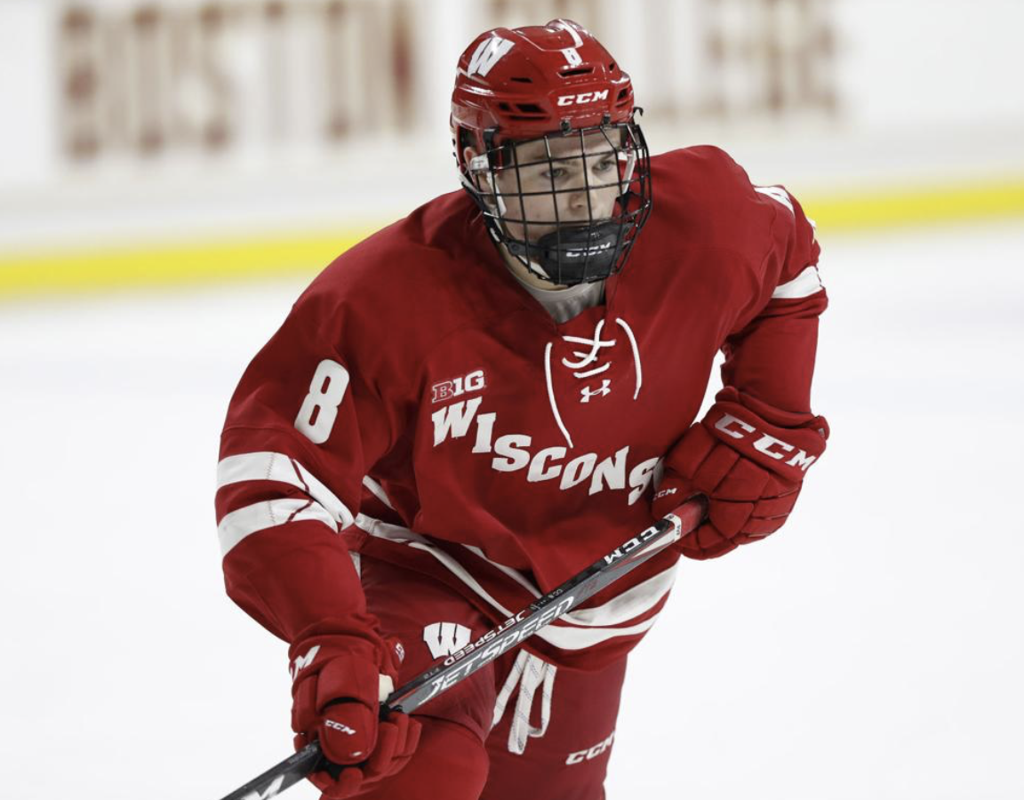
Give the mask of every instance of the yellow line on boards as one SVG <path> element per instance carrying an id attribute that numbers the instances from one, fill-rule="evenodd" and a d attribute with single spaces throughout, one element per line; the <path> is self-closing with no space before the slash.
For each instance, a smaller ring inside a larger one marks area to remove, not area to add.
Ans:
<path id="1" fill-rule="evenodd" d="M 815 220 L 820 231 L 869 231 L 878 229 L 1013 217 L 1024 214 L 1024 176 L 1004 181 L 966 182 L 962 184 L 854 193 L 832 196 L 813 196 L 800 200 L 807 214 Z"/>
<path id="2" fill-rule="evenodd" d="M 75 294 L 120 287 L 184 285 L 298 273 L 314 274 L 337 256 L 372 233 L 371 229 L 341 231 L 335 234 L 309 233 L 275 237 L 167 244 L 151 243 L 73 251 L 65 250 L 39 251 L 10 256 L 0 253 L 0 298 L 49 294 Z"/>
<path id="3" fill-rule="evenodd" d="M 189 285 L 290 274 L 315 274 L 342 252 L 371 234 L 373 229 L 365 228 L 330 232 L 300 232 L 272 237 L 189 242 L 185 244 L 145 243 L 80 250 L 58 249 L 11 254 L 0 253 L 0 299 L 57 294 L 76 294 L 122 287 Z M 974 220 L 1004 218 L 1024 215 L 1024 175 L 1013 179 L 916 188 L 850 192 L 845 194 L 800 197 L 807 214 L 815 220 L 823 239 L 831 232 L 858 232 Z"/>

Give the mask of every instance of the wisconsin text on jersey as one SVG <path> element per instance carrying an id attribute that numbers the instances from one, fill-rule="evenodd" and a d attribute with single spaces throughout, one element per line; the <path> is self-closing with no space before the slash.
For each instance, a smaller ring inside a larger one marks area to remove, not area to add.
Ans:
<path id="1" fill-rule="evenodd" d="M 551 378 L 551 343 L 545 348 L 545 371 L 552 415 L 566 439 L 567 447 L 559 446 L 535 448 L 531 434 L 519 433 L 495 434 L 498 412 L 480 411 L 485 398 L 478 397 L 450 404 L 432 414 L 435 448 L 447 440 L 465 438 L 475 423 L 472 454 L 496 454 L 489 464 L 496 472 L 514 472 L 526 468 L 528 483 L 557 480 L 563 492 L 589 480 L 588 494 L 592 495 L 605 489 L 621 490 L 630 487 L 628 501 L 630 505 L 637 502 L 650 484 L 659 458 L 649 458 L 628 467 L 629 444 L 603 459 L 599 453 L 583 453 L 565 461 L 573 445 L 571 437 L 563 422 Z M 602 349 L 614 346 L 617 342 L 600 339 L 605 322 L 602 318 L 598 323 L 593 339 L 564 335 L 564 341 L 590 349 L 573 351 L 573 358 L 563 358 L 558 362 L 584 384 L 579 387 L 579 403 L 588 403 L 612 393 L 612 379 L 602 377 L 596 386 L 585 382 L 608 371 L 613 364 L 609 361 L 600 362 Z M 461 394 L 486 390 L 486 379 L 482 369 L 455 383 L 456 388 L 448 389 L 450 383 L 434 384 L 433 393 L 434 399 Z M 640 393 L 642 372 L 635 338 L 626 322 L 618 318 L 614 321 L 628 333 L 633 353 L 636 378 L 634 398 Z"/>

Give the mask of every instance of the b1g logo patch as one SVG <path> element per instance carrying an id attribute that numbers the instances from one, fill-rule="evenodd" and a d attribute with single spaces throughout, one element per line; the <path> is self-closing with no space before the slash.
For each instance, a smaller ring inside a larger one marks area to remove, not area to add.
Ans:
<path id="1" fill-rule="evenodd" d="M 432 403 L 443 402 L 465 394 L 475 392 L 486 388 L 486 380 L 483 370 L 477 370 L 464 376 L 434 384 L 431 388 L 432 396 Z"/>

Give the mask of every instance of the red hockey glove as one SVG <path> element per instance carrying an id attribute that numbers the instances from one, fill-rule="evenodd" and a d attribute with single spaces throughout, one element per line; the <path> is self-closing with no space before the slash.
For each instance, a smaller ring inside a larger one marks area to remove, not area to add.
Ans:
<path id="1" fill-rule="evenodd" d="M 795 504 L 806 469 L 824 452 L 828 431 L 827 423 L 821 416 L 800 427 L 786 428 L 772 425 L 737 401 L 726 399 L 716 403 L 703 420 L 688 430 L 666 459 L 665 475 L 653 500 L 653 515 L 660 518 L 694 495 L 703 494 L 708 498 L 708 517 L 697 529 L 683 537 L 678 545 L 684 555 L 697 560 L 718 557 L 741 545 L 762 539 L 781 527 Z M 719 397 L 739 397 L 736 393 L 723 392 Z"/>
<path id="2" fill-rule="evenodd" d="M 365 640 L 348 636 L 317 636 L 295 643 L 289 651 L 293 681 L 292 728 L 296 732 L 295 745 L 298 750 L 314 739 L 319 740 L 324 755 L 335 767 L 313 773 L 309 779 L 322 791 L 324 800 L 341 800 L 367 788 L 371 784 L 396 773 L 409 761 L 419 741 L 420 723 L 407 715 L 393 712 L 384 720 L 378 720 L 379 704 L 393 688 L 394 666 L 389 662 L 379 667 L 373 646 Z"/>

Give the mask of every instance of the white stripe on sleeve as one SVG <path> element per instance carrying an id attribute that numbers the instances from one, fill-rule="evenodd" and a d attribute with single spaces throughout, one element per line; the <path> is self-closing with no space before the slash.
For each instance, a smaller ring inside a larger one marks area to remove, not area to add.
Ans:
<path id="1" fill-rule="evenodd" d="M 774 200 L 788 209 L 791 214 L 795 213 L 793 205 L 789 195 L 787 191 L 781 187 L 777 186 L 753 186 L 755 191 Z"/>
<path id="2" fill-rule="evenodd" d="M 797 299 L 807 297 L 817 293 L 824 288 L 816 265 L 812 265 L 807 267 L 794 279 L 778 286 L 772 294 L 772 299 Z"/>
<path id="3" fill-rule="evenodd" d="M 641 583 L 634 586 L 604 604 L 599 606 L 571 611 L 564 615 L 565 620 L 575 625 L 592 627 L 618 625 L 640 616 L 655 606 L 671 589 L 675 579 L 677 563 Z"/>
<path id="4" fill-rule="evenodd" d="M 220 540 L 222 555 L 226 556 L 229 551 L 246 537 L 261 530 L 292 522 L 304 520 L 318 520 L 337 532 L 337 524 L 325 508 L 317 503 L 307 500 L 289 498 L 259 502 L 239 509 L 224 516 L 218 526 L 218 535 Z"/>
<path id="5" fill-rule="evenodd" d="M 675 579 L 677 563 L 667 569 L 619 594 L 606 603 L 599 606 L 571 611 L 563 615 L 563 620 L 574 625 L 589 627 L 611 626 L 621 624 L 644 614 L 656 605 L 671 589 Z M 542 593 L 523 574 L 512 568 L 489 559 L 480 548 L 470 545 L 462 546 L 501 571 L 525 588 L 537 599 Z"/>
<path id="6" fill-rule="evenodd" d="M 568 650 L 575 650 L 584 649 L 602 643 L 608 639 L 639 634 L 649 630 L 655 623 L 657 619 L 657 615 L 634 626 L 617 628 L 580 628 L 564 627 L 552 624 L 540 630 L 535 634 L 558 648 Z"/>
<path id="7" fill-rule="evenodd" d="M 324 508 L 328 514 L 344 528 L 352 524 L 354 516 L 344 503 L 327 487 L 297 461 L 282 453 L 263 451 L 230 456 L 219 462 L 217 488 L 245 481 L 269 480 L 288 484 L 306 490 L 312 498 Z"/>
<path id="8" fill-rule="evenodd" d="M 393 505 L 388 497 L 381 484 L 371 478 L 367 475 L 363 479 L 362 483 L 368 490 L 391 510 L 395 510 Z"/>

